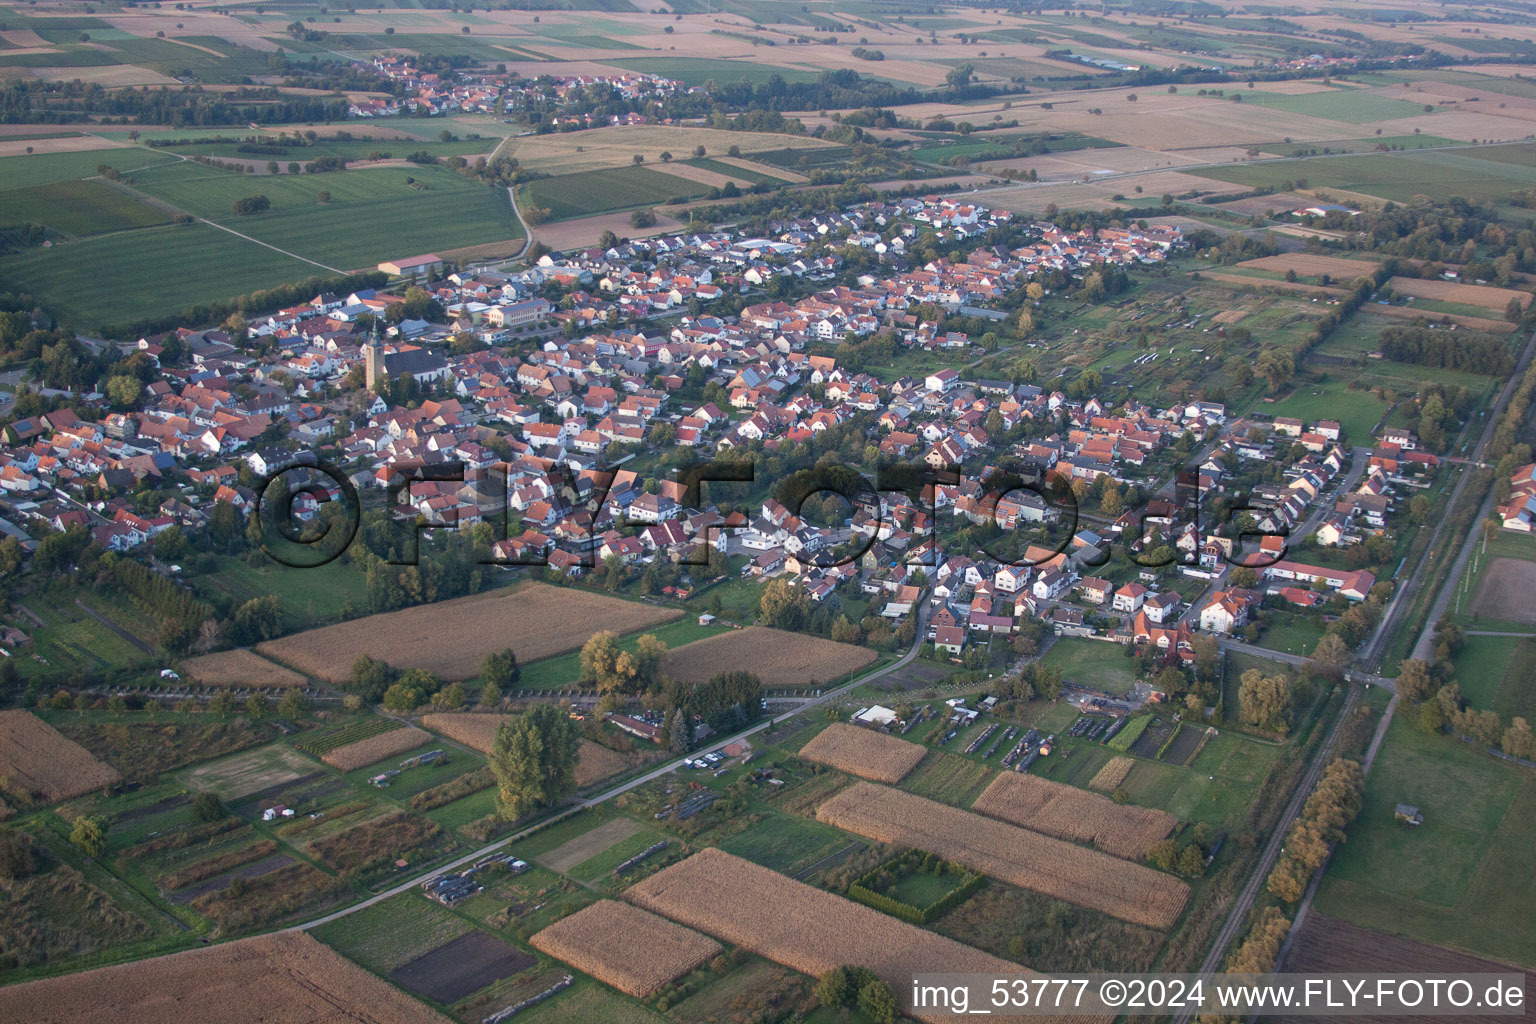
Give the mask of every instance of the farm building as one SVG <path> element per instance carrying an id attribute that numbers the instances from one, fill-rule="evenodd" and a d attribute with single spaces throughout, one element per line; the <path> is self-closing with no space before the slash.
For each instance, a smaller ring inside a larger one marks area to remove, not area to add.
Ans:
<path id="1" fill-rule="evenodd" d="M 1398 803 L 1395 808 L 1395 821 L 1417 827 L 1423 823 L 1423 816 L 1416 806 Z"/>

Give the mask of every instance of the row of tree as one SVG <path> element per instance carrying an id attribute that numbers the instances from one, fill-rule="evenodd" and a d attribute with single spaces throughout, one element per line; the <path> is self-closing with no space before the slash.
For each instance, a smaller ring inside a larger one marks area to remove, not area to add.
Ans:
<path id="1" fill-rule="evenodd" d="M 1268 890 L 1281 900 L 1292 903 L 1300 899 L 1312 874 L 1326 862 L 1332 843 L 1343 841 L 1345 830 L 1358 814 L 1362 805 L 1365 779 L 1359 762 L 1336 757 L 1325 769 L 1322 777 L 1304 805 L 1303 814 L 1292 824 L 1283 853 L 1267 880 Z"/>

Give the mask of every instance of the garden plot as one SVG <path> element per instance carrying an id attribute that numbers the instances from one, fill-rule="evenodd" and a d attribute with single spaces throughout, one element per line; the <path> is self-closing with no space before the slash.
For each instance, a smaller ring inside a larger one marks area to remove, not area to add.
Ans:
<path id="1" fill-rule="evenodd" d="M 535 958 L 486 932 L 475 929 L 401 966 L 390 973 L 391 979 L 408 990 L 444 1004 L 452 1004 L 491 984 L 519 973 L 537 962 Z"/>

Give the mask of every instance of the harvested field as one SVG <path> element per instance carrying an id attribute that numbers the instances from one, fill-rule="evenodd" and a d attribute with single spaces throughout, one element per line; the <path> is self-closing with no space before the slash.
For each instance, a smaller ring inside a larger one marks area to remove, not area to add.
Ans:
<path id="1" fill-rule="evenodd" d="M 1168 836 L 1177 825 L 1177 819 L 1165 811 L 1120 804 L 1100 795 L 1027 774 L 1004 772 L 979 796 L 972 809 L 989 816 L 1062 839 L 1092 843 L 1098 850 L 1130 860 L 1141 860 L 1152 845 Z"/>
<path id="2" fill-rule="evenodd" d="M 261 657 L 248 649 L 241 648 L 192 658 L 183 663 L 182 670 L 189 679 L 206 686 L 259 687 L 304 687 L 308 681 L 299 673 Z"/>
<path id="3" fill-rule="evenodd" d="M 1256 290 L 1271 290 L 1294 294 L 1336 297 L 1341 297 L 1347 294 L 1346 289 L 1279 280 L 1274 280 L 1223 273 L 1202 273 L 1202 280 L 1210 280 L 1252 288 Z"/>
<path id="4" fill-rule="evenodd" d="M 733 144 L 754 152 L 792 147 L 804 150 L 833 145 L 814 138 L 766 133 L 742 133 L 705 128 L 646 125 L 601 128 L 578 133 L 510 137 L 497 148 L 497 155 L 510 156 L 529 169 L 557 174 L 568 174 L 597 169 L 630 167 L 635 154 L 642 154 L 646 165 L 662 165 L 660 154 L 666 150 L 682 156 L 703 144 L 709 154 L 726 153 Z"/>
<path id="5" fill-rule="evenodd" d="M 99 761 L 81 746 L 68 739 L 39 718 L 25 710 L 0 711 L 0 787 L 19 800 L 26 802 L 52 802 L 73 797 L 109 786 L 122 778 L 117 770 Z"/>
<path id="6" fill-rule="evenodd" d="M 687 683 L 702 683 L 730 667 L 749 667 L 765 687 L 817 687 L 842 678 L 876 660 L 875 651 L 816 637 L 755 626 L 720 634 L 682 646 L 668 653 L 664 668 L 665 674 Z"/>
<path id="7" fill-rule="evenodd" d="M 535 958 L 485 931 L 473 930 L 399 967 L 390 974 L 391 979 L 411 991 L 444 1004 L 452 1004 L 493 983 L 521 972 L 537 962 Z"/>
<path id="8" fill-rule="evenodd" d="M 632 996 L 642 999 L 679 977 L 685 975 L 723 950 L 718 942 L 657 915 L 622 902 L 603 899 L 533 935 L 529 941 L 536 948 Z"/>
<path id="9" fill-rule="evenodd" d="M 1248 315 L 1246 310 L 1239 309 L 1228 309 L 1216 314 L 1212 319 L 1212 323 L 1224 325 L 1238 323 Z"/>
<path id="10" fill-rule="evenodd" d="M 446 1024 L 446 1018 L 350 962 L 306 934 L 287 931 L 150 959 L 0 988 L 0 1018 L 37 1024 L 121 1024 L 125 1019 L 160 1024 L 240 1024 L 251 1021 L 302 1021 L 306 1024 Z"/>
<path id="11" fill-rule="evenodd" d="M 652 168 L 688 181 L 716 188 L 722 188 L 727 184 L 734 184 L 741 188 L 751 187 L 752 182 L 745 177 L 732 177 L 701 167 L 679 163 L 664 163 Z"/>
<path id="12" fill-rule="evenodd" d="M 474 678 L 485 655 L 505 649 L 509 637 L 518 637 L 518 661 L 530 662 L 576 649 L 599 629 L 625 633 L 677 618 L 682 612 L 562 587 L 528 582 L 517 587 L 360 618 L 263 643 L 257 650 L 312 675 L 337 684 L 348 679 L 355 659 L 366 654 L 398 668 L 421 668 L 450 681 Z"/>
<path id="13" fill-rule="evenodd" d="M 325 753 L 321 758 L 325 763 L 342 771 L 352 771 L 384 758 L 410 750 L 429 741 L 432 737 L 427 731 L 410 726 L 406 726 L 346 744 Z"/>
<path id="14" fill-rule="evenodd" d="M 1408 306 L 1379 305 L 1365 307 L 1373 314 L 1411 321 L 1416 321 L 1422 319 L 1434 322 L 1449 322 L 1471 329 L 1497 334 L 1512 334 L 1518 329 L 1517 325 L 1506 321 L 1480 317 L 1446 313 Z"/>
<path id="15" fill-rule="evenodd" d="M 1340 282 L 1349 282 L 1358 277 L 1374 273 L 1380 265 L 1376 261 L 1346 259 L 1323 255 L 1297 252 L 1274 255 L 1241 262 L 1236 266 L 1282 273 L 1291 269 L 1301 276 L 1317 276 L 1325 274 Z"/>
<path id="16" fill-rule="evenodd" d="M 1536 625 L 1536 604 L 1529 599 L 1536 590 L 1536 562 L 1506 557 L 1501 557 L 1493 560 L 1483 572 L 1477 595 L 1470 609 L 1474 615 L 1529 625 Z"/>
<path id="17" fill-rule="evenodd" d="M 864 965 L 893 986 L 899 996 L 908 991 L 915 972 L 998 973 L 1003 977 L 1033 974 L 1019 966 L 713 848 L 708 848 L 660 871 L 626 890 L 626 898 L 637 905 L 813 977 L 844 964 Z M 960 1015 L 924 1014 L 919 1018 L 926 1021 L 968 1020 Z"/>
<path id="18" fill-rule="evenodd" d="M 888 787 L 860 782 L 823 803 L 817 810 L 817 819 L 870 839 L 924 850 L 1003 881 L 1137 923 L 1167 930 L 1179 918 L 1190 892 L 1184 882 L 1141 865 L 1129 864 L 1111 856 Z"/>
<path id="19" fill-rule="evenodd" d="M 422 720 L 425 726 L 481 753 L 489 753 L 493 744 L 496 726 L 508 716 L 489 714 L 462 713 L 435 713 L 424 716 Z M 580 742 L 576 772 L 576 783 L 579 788 L 591 785 L 630 767 L 630 759 L 593 741 L 583 738 Z"/>
<path id="20" fill-rule="evenodd" d="M 1106 792 L 1111 792 L 1122 784 L 1136 763 L 1132 758 L 1116 756 L 1106 763 L 1089 782 L 1090 788 Z"/>
<path id="21" fill-rule="evenodd" d="M 1532 293 L 1520 290 L 1431 279 L 1392 277 L 1389 282 L 1390 287 L 1399 294 L 1428 299 L 1482 307 L 1502 313 L 1512 299 L 1518 300 L 1523 308 L 1528 308 L 1533 298 Z"/>
<path id="22" fill-rule="evenodd" d="M 922 760 L 927 752 L 921 745 L 867 729 L 843 723 L 835 723 L 821 732 L 801 749 L 800 756 L 870 780 L 892 784 L 899 782 Z"/>
<path id="23" fill-rule="evenodd" d="M 1342 963 L 1351 971 L 1424 974 L 1442 976 L 1484 973 L 1508 973 L 1511 968 L 1497 962 L 1322 916 L 1314 911 L 1307 916 L 1284 962 L 1275 969 L 1300 973 L 1337 971 Z M 1357 1016 L 1352 1018 L 1365 1024 L 1387 1024 L 1404 1020 L 1403 1016 Z M 1267 1019 L 1282 1022 L 1306 1019 L 1275 1016 Z"/>
<path id="24" fill-rule="evenodd" d="M 634 819 L 624 817 L 613 819 L 573 838 L 544 854 L 533 858 L 545 867 L 562 874 L 602 852 L 639 831 L 641 827 Z"/>

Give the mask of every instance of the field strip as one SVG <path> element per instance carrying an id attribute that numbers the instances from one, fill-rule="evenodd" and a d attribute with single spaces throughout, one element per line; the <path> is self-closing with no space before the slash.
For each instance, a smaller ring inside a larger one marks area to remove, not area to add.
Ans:
<path id="1" fill-rule="evenodd" d="M 715 848 L 706 848 L 685 860 L 665 868 L 627 890 L 624 897 L 643 908 L 814 977 L 845 963 L 866 967 L 893 986 L 899 995 L 909 990 L 914 972 L 986 973 L 1002 977 L 1035 977 L 1037 972 L 895 918 L 838 895 L 801 882 Z M 975 1018 L 929 1011 L 916 1014 L 922 1021 L 948 1022 Z M 1040 1020 L 1109 1020 L 1104 1018 L 1062 1016 Z"/>
<path id="2" fill-rule="evenodd" d="M 794 171 L 767 164 L 761 163 L 742 157 L 721 156 L 713 158 L 718 162 L 756 172 L 796 184 L 805 184 L 810 180 L 807 176 Z"/>
<path id="3" fill-rule="evenodd" d="M 562 874 L 639 831 L 641 825 L 631 818 L 623 817 L 614 819 L 566 842 L 545 854 L 534 859 L 550 869 Z"/>
<path id="4" fill-rule="evenodd" d="M 818 806 L 816 819 L 868 839 L 924 850 L 1000 880 L 1139 924 L 1166 930 L 1179 919 L 1189 895 L 1189 885 L 1174 877 L 1100 852 L 889 787 L 861 781 Z"/>

